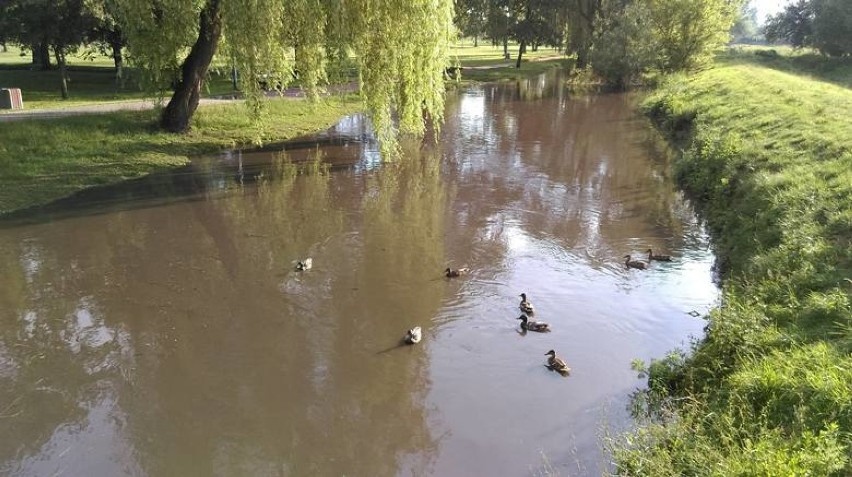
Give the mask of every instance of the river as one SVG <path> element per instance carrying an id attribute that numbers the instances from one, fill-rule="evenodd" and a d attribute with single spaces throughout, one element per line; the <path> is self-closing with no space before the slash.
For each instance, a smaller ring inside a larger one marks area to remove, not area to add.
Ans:
<path id="1" fill-rule="evenodd" d="M 609 466 L 601 436 L 630 428 L 629 396 L 644 384 L 631 369 L 631 360 L 659 358 L 702 334 L 702 315 L 718 301 L 707 234 L 668 174 L 669 152 L 626 94 L 575 96 L 544 76 L 536 81 L 464 87 L 450 95 L 440 140 L 402 141 L 403 159 L 383 165 L 365 119 L 350 116 L 325 133 L 283 145 L 198 158 L 188 168 L 89 192 L 0 222 L 0 475 L 18 476 L 191 476 L 598 475 Z M 521 333 L 518 319 L 521 292 L 536 305 L 535 319 L 550 322 L 551 333 Z M 673 263 L 654 262 L 648 270 L 626 269 L 624 255 L 642 256 L 650 248 L 674 256 Z M 573 369 L 567 378 L 547 369 L 545 353 L 553 348 Z M 422 326 L 423 342 L 410 347 L 399 343 L 405 330 Z M 448 279 L 441 273 L 446 267 L 472 269 L 466 276 Z M 295 271 L 296 260 L 312 257 L 311 270 Z M 293 164 L 319 160 L 326 166 Z"/>

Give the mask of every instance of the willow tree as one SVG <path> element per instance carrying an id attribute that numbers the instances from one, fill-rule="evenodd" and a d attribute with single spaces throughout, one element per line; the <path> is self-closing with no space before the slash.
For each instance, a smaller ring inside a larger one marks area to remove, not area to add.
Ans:
<path id="1" fill-rule="evenodd" d="M 130 59 L 145 72 L 150 84 L 161 87 L 172 83 L 176 89 L 162 113 L 160 126 L 167 131 L 184 132 L 189 129 L 209 66 L 217 53 L 234 62 L 241 73 L 241 87 L 250 101 L 256 102 L 262 97 L 258 77 L 291 78 L 296 71 L 302 84 L 313 94 L 324 79 L 328 59 L 353 52 L 358 61 L 362 94 L 375 126 L 378 137 L 387 148 L 399 130 L 416 134 L 424 132 L 426 116 L 440 124 L 443 112 L 443 74 L 447 61 L 453 14 L 453 0 L 116 0 L 123 29 L 127 37 Z"/>

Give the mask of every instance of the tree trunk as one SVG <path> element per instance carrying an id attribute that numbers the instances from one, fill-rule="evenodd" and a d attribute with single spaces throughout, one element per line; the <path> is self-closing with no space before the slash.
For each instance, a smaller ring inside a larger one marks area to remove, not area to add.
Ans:
<path id="1" fill-rule="evenodd" d="M 508 36 L 504 36 L 503 39 L 503 44 L 504 58 L 507 59 L 509 58 L 508 45 Z"/>
<path id="2" fill-rule="evenodd" d="M 520 68 L 521 66 L 522 56 L 525 51 L 526 45 L 526 40 L 521 40 L 521 42 L 519 46 L 518 55 L 516 62 L 516 68 Z"/>
<path id="3" fill-rule="evenodd" d="M 66 66 L 65 56 L 62 48 L 58 46 L 54 46 L 54 52 L 57 64 L 59 67 L 60 76 L 61 92 L 62 99 L 68 99 L 67 71 Z"/>
<path id="4" fill-rule="evenodd" d="M 600 8 L 600 0 L 578 0 L 577 4 L 576 31 L 572 30 L 573 43 L 572 47 L 575 51 L 577 55 L 577 67 L 581 69 L 586 67 L 589 63 L 589 58 L 594 32 L 594 22 Z"/>
<path id="5" fill-rule="evenodd" d="M 584 43 L 578 45 L 579 47 L 577 53 L 577 68 L 584 69 L 589 63 L 589 47 Z"/>
<path id="6" fill-rule="evenodd" d="M 120 83 L 123 76 L 123 61 L 122 48 L 123 44 L 120 33 L 116 32 L 111 32 L 109 36 L 110 46 L 112 50 L 112 55 L 114 62 L 116 83 Z"/>
<path id="7" fill-rule="evenodd" d="M 50 54 L 49 45 L 46 43 L 35 43 L 31 45 L 32 53 L 32 63 L 33 67 L 43 71 L 51 69 Z"/>
<path id="8" fill-rule="evenodd" d="M 3 42 L 0 46 L 2 46 L 2 52 L 8 52 L 7 45 L 4 43 Z"/>
<path id="9" fill-rule="evenodd" d="M 478 47 L 478 35 L 474 35 L 474 47 Z M 5 44 L 4 46 L 4 52 L 5 50 Z"/>
<path id="10" fill-rule="evenodd" d="M 200 16 L 200 28 L 198 38 L 184 62 L 181 68 L 181 77 L 176 87 L 172 97 L 162 114 L 160 127 L 166 131 L 178 133 L 189 131 L 191 119 L 199 104 L 201 88 L 209 66 L 217 48 L 222 26 L 220 7 L 220 0 L 208 0 Z"/>

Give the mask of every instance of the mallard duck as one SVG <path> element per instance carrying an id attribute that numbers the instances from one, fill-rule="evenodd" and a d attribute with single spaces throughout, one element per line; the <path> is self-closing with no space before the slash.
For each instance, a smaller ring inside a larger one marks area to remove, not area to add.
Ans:
<path id="1" fill-rule="evenodd" d="M 449 278 L 462 276 L 463 275 L 467 274 L 470 270 L 469 268 L 462 268 L 456 269 L 446 268 L 445 272 L 445 276 Z"/>
<path id="2" fill-rule="evenodd" d="M 534 308 L 532 304 L 528 301 L 525 293 L 521 293 L 520 296 L 522 299 L 519 305 L 520 310 L 525 313 L 529 315 L 534 313 Z"/>
<path id="3" fill-rule="evenodd" d="M 549 357 L 547 367 L 552 370 L 556 371 L 566 376 L 571 370 L 568 366 L 566 362 L 557 356 L 554 350 L 549 350 L 545 355 Z"/>
<path id="4" fill-rule="evenodd" d="M 668 255 L 659 255 L 653 254 L 652 249 L 648 249 L 647 254 L 648 252 L 648 260 L 649 262 L 653 260 L 660 261 L 672 261 L 672 257 Z"/>
<path id="5" fill-rule="evenodd" d="M 627 268 L 632 268 L 644 270 L 648 267 L 648 263 L 638 260 L 632 260 L 630 255 L 626 255 L 624 258 L 626 259 L 625 264 Z"/>
<path id="6" fill-rule="evenodd" d="M 297 262 L 296 269 L 298 271 L 303 271 L 308 270 L 312 268 L 312 259 L 310 258 L 306 258 L 305 260 L 301 260 Z"/>
<path id="7" fill-rule="evenodd" d="M 550 332 L 549 324 L 544 322 L 536 321 L 529 321 L 527 315 L 523 314 L 516 319 L 522 320 L 521 324 L 521 328 L 525 330 L 539 332 Z"/>
<path id="8" fill-rule="evenodd" d="M 404 338 L 405 343 L 410 344 L 415 344 L 420 342 L 422 338 L 422 332 L 421 327 L 418 326 L 408 330 L 405 335 Z"/>

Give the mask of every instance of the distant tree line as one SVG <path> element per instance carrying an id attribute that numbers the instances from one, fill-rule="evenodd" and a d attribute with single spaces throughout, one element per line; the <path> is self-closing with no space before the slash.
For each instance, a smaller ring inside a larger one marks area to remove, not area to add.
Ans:
<path id="1" fill-rule="evenodd" d="M 816 49 L 826 56 L 841 56 L 852 55 L 852 0 L 800 0 L 794 3 L 788 4 L 783 11 L 769 18 L 764 28 L 764 32 L 768 41 L 778 43 L 787 43 L 797 48 L 809 47 Z"/>
<path id="2" fill-rule="evenodd" d="M 713 50 L 729 40 L 732 32 L 742 36 L 757 37 L 755 11 L 745 9 L 742 0 L 457 0 L 455 22 L 462 35 L 477 40 L 484 38 L 495 44 L 502 44 L 507 55 L 510 40 L 518 43 L 516 67 L 520 67 L 522 57 L 527 47 L 550 46 L 564 49 L 565 53 L 575 55 L 577 68 L 590 66 L 600 76 L 613 85 L 626 86 L 651 70 L 670 72 L 694 68 L 708 61 Z M 735 22 L 739 26 L 732 31 Z"/>

